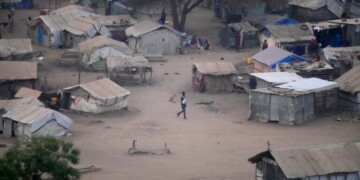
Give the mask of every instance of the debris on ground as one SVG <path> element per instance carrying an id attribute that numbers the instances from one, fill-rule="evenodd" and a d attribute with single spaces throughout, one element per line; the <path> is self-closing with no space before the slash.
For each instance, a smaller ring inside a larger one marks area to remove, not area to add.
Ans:
<path id="1" fill-rule="evenodd" d="M 153 55 L 149 54 L 147 55 L 145 55 L 145 57 L 150 63 L 153 62 L 167 62 L 167 60 L 161 55 L 151 54 Z"/>
<path id="2" fill-rule="evenodd" d="M 214 101 L 202 101 L 194 104 L 205 105 L 210 105 L 214 103 Z"/>
<path id="3" fill-rule="evenodd" d="M 77 168 L 78 172 L 81 174 L 92 172 L 100 171 L 102 169 L 97 167 L 96 167 L 93 165 L 90 166 L 82 168 Z"/>
<path id="4" fill-rule="evenodd" d="M 140 148 L 136 148 L 136 140 L 133 140 L 132 146 L 133 147 L 129 148 L 128 153 L 134 155 L 161 155 L 170 154 L 170 149 L 167 148 L 167 145 L 165 141 L 164 145 L 164 149 L 148 149 Z"/>
<path id="5" fill-rule="evenodd" d="M 177 94 L 174 94 L 170 97 L 169 102 L 176 103 L 175 99 L 176 95 Z"/>
<path id="6" fill-rule="evenodd" d="M 104 122 L 101 120 L 93 120 L 89 122 L 92 124 L 100 124 Z"/>
<path id="7" fill-rule="evenodd" d="M 341 114 L 336 115 L 332 117 L 332 119 L 338 122 L 360 122 L 360 115 L 356 114 L 341 113 Z"/>
<path id="8" fill-rule="evenodd" d="M 7 144 L 0 144 L 0 148 L 6 148 L 7 146 Z"/>

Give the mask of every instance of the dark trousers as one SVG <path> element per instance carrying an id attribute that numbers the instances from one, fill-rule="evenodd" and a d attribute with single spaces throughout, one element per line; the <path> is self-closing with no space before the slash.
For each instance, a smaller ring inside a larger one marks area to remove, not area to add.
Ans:
<path id="1" fill-rule="evenodd" d="M 178 117 L 182 112 L 184 116 L 184 119 L 186 119 L 186 106 L 182 106 L 182 111 L 181 111 L 177 113 Z"/>

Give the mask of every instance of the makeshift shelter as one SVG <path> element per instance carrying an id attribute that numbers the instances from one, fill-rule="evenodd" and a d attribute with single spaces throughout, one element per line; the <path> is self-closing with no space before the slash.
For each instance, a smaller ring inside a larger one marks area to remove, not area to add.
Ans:
<path id="1" fill-rule="evenodd" d="M 337 79 L 336 82 L 340 84 L 340 91 L 338 95 L 339 95 L 341 108 L 345 109 L 359 113 L 360 111 L 360 66 L 356 67 L 355 67 L 344 74 Z"/>
<path id="2" fill-rule="evenodd" d="M 325 56 L 325 60 L 334 67 L 334 76 L 335 78 L 339 77 L 346 72 L 356 66 L 360 66 L 360 46 L 355 46 L 351 47 L 343 47 L 335 48 L 327 47 L 323 49 L 323 51 Z"/>
<path id="3" fill-rule="evenodd" d="M 359 18 L 355 18 L 353 19 L 342 19 L 330 20 L 329 22 L 338 24 L 344 26 L 342 29 L 341 35 L 342 39 L 342 45 L 345 46 L 360 46 L 360 33 L 359 28 L 360 24 L 360 20 Z M 360 11 L 360 7 L 358 7 L 359 9 L 359 13 Z"/>
<path id="4" fill-rule="evenodd" d="M 148 54 L 159 54 L 164 55 L 177 54 L 181 52 L 182 44 L 182 38 L 180 33 L 173 29 L 165 25 L 159 24 L 155 22 L 149 21 L 145 21 L 138 23 L 133 26 L 126 29 L 126 34 L 128 38 L 128 43 L 129 47 L 137 53 Z"/>
<path id="5" fill-rule="evenodd" d="M 266 25 L 273 24 L 277 24 L 277 22 L 283 21 L 289 18 L 280 15 L 272 14 L 262 14 L 252 13 L 248 13 L 243 17 L 243 21 L 248 22 L 253 26 L 258 29 L 266 28 L 265 27 Z"/>
<path id="6" fill-rule="evenodd" d="M 109 79 L 105 78 L 100 80 L 90 82 L 65 88 L 63 94 L 64 94 L 63 99 L 65 105 L 64 109 L 71 109 L 77 111 L 87 112 L 97 114 L 108 111 L 119 110 L 127 107 L 128 103 L 127 99 L 130 94 L 130 92 Z"/>
<path id="7" fill-rule="evenodd" d="M 49 109 L 36 106 L 28 105 L 24 105 L 22 106 L 18 106 L 8 111 L 4 114 L 2 116 L 4 122 L 3 135 L 9 137 L 15 136 L 22 140 L 30 140 L 32 136 L 49 136 L 60 137 L 68 135 L 68 129 L 72 123 L 72 120 L 68 117 L 56 111 Z"/>
<path id="8" fill-rule="evenodd" d="M 84 6 L 76 5 L 69 5 L 55 10 L 50 13 L 50 15 L 58 15 L 71 14 L 80 17 L 84 17 L 94 13 L 94 11 L 90 8 Z"/>
<path id="9" fill-rule="evenodd" d="M 254 68 L 254 72 L 266 72 L 275 71 L 276 65 L 280 63 L 287 62 L 298 61 L 306 61 L 306 59 L 302 57 L 287 51 L 273 46 L 259 52 L 253 56 L 252 56 Z"/>
<path id="10" fill-rule="evenodd" d="M 276 122 L 281 124 L 294 125 L 313 120 L 315 116 L 327 111 L 330 112 L 336 112 L 339 108 L 337 96 L 337 83 L 319 79 L 317 78 L 310 78 L 308 79 L 303 79 L 288 83 L 276 86 L 273 88 L 265 88 L 252 90 L 250 94 L 250 113 L 249 120 L 255 120 L 263 122 Z"/>
<path id="11" fill-rule="evenodd" d="M 242 21 L 242 18 L 245 14 L 250 13 L 263 14 L 265 13 L 266 3 L 260 0 L 242 1 L 223 0 L 219 1 L 218 0 L 220 11 L 220 16 L 223 22 L 227 23 L 231 23 L 238 22 Z"/>
<path id="12" fill-rule="evenodd" d="M 341 26 L 341 25 L 338 24 L 325 21 L 323 22 L 316 22 L 310 23 L 311 26 L 313 30 L 314 35 L 316 38 L 316 43 L 317 41 L 320 45 L 321 43 L 321 48 L 324 48 L 328 46 L 335 47 L 339 47 L 341 44 L 341 39 L 342 39 L 341 35 L 343 30 Z"/>
<path id="13" fill-rule="evenodd" d="M 194 63 L 192 69 L 192 87 L 194 91 L 203 92 L 213 92 L 211 93 L 220 92 L 232 92 L 234 83 L 237 77 L 237 70 L 231 62 L 216 62 L 212 63 Z"/>
<path id="14" fill-rule="evenodd" d="M 12 61 L 0 61 L 0 96 L 2 96 L 8 98 L 13 98 L 13 97 L 20 87 L 28 87 L 34 89 L 35 89 L 38 76 L 37 69 L 37 62 Z"/>
<path id="15" fill-rule="evenodd" d="M 0 39 L 0 60 L 28 60 L 33 58 L 33 50 L 32 46 L 31 41 L 30 39 Z"/>
<path id="16" fill-rule="evenodd" d="M 289 17 L 297 20 L 301 22 L 315 22 L 334 19 L 339 18 L 329 10 L 326 4 L 326 0 L 290 0 L 289 3 Z"/>
<path id="17" fill-rule="evenodd" d="M 250 73 L 250 75 L 255 77 L 257 86 L 256 89 L 263 88 L 267 88 L 286 83 L 292 82 L 303 79 L 303 78 L 295 73 L 283 72 L 266 72 L 262 73 Z"/>
<path id="18" fill-rule="evenodd" d="M 98 71 L 106 71 L 106 58 L 114 56 L 115 57 L 127 57 L 132 56 L 132 50 L 127 47 L 126 44 L 122 43 L 122 42 L 105 37 L 101 36 L 97 36 L 97 37 L 90 39 L 80 43 L 79 46 L 79 51 L 81 63 L 84 66 L 88 69 Z"/>
<path id="19" fill-rule="evenodd" d="M 143 56 L 135 56 L 133 57 L 108 57 L 106 61 L 106 63 L 107 71 L 110 77 L 110 79 L 119 84 L 126 83 L 135 83 L 140 84 L 144 83 L 149 82 L 152 77 L 152 67 L 147 59 Z"/>
<path id="20" fill-rule="evenodd" d="M 125 5 L 122 0 L 108 0 L 106 4 L 105 15 L 124 15 L 133 13 L 133 9 L 132 8 Z"/>
<path id="21" fill-rule="evenodd" d="M 226 25 L 223 29 L 219 32 L 220 42 L 223 46 L 228 48 L 237 46 L 236 45 L 236 37 L 239 32 L 240 39 L 239 42 L 239 48 L 243 49 L 248 48 L 255 47 L 259 46 L 259 41 L 258 36 L 257 29 L 252 26 L 247 22 L 242 22 L 240 23 L 235 23 Z"/>
<path id="22" fill-rule="evenodd" d="M 15 94 L 15 98 L 22 98 L 33 97 L 37 98 L 41 96 L 40 95 L 43 93 L 40 91 L 24 87 L 21 87 L 17 93 Z"/>
<path id="23" fill-rule="evenodd" d="M 351 142 L 345 142 L 334 144 L 319 145 L 310 147 L 290 148 L 268 150 L 260 153 L 248 159 L 249 162 L 256 164 L 255 179 L 288 180 L 316 180 L 314 179 L 325 180 L 329 179 L 333 180 L 337 179 L 348 180 L 360 180 L 360 164 L 359 160 L 360 152 L 360 141 L 353 141 Z"/>
<path id="24" fill-rule="evenodd" d="M 309 45 L 311 41 L 311 40 L 315 40 L 311 26 L 307 23 L 301 23 L 299 24 L 277 25 L 266 25 L 266 30 L 264 30 L 260 37 L 260 41 L 263 42 L 266 40 L 268 41 L 268 45 L 269 47 L 274 46 L 280 47 L 296 54 L 300 55 L 305 54 Z"/>
<path id="25" fill-rule="evenodd" d="M 109 16 L 93 15 L 89 15 L 88 18 L 106 27 L 109 31 L 111 35 L 110 35 L 112 39 L 115 39 L 120 41 L 125 42 L 127 38 L 125 32 L 125 30 L 131 26 L 133 26 L 136 22 L 131 16 L 127 15 L 115 15 Z"/>

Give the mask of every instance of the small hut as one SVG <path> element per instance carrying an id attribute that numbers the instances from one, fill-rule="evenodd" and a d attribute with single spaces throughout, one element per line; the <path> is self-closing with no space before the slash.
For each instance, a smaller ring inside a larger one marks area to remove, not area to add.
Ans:
<path id="1" fill-rule="evenodd" d="M 219 33 L 220 41 L 223 46 L 228 48 L 237 46 L 236 45 L 236 37 L 238 33 L 240 37 L 239 48 L 241 49 L 250 48 L 259 46 L 259 41 L 258 36 L 257 29 L 252 26 L 247 22 L 241 22 L 239 23 L 234 23 L 226 25 Z"/>
<path id="2" fill-rule="evenodd" d="M 33 50 L 32 46 L 31 41 L 30 39 L 0 39 L 0 61 L 3 60 L 29 60 L 33 58 Z"/>
<path id="3" fill-rule="evenodd" d="M 329 10 L 326 4 L 326 0 L 290 0 L 288 4 L 289 4 L 289 17 L 297 20 L 301 22 L 316 22 L 334 19 L 339 18 Z"/>
<path id="4" fill-rule="evenodd" d="M 275 71 L 276 65 L 282 63 L 287 62 L 291 63 L 292 62 L 297 62 L 306 61 L 306 59 L 293 53 L 287 51 L 273 46 L 259 52 L 253 56 L 252 56 L 254 68 L 254 72 L 266 72 Z"/>
<path id="5" fill-rule="evenodd" d="M 42 92 L 37 90 L 32 89 L 24 87 L 21 87 L 17 92 L 15 95 L 15 98 L 22 98 L 33 97 L 37 98 L 41 96 Z"/>
<path id="6" fill-rule="evenodd" d="M 334 67 L 334 77 L 337 78 L 339 77 L 354 67 L 360 65 L 360 46 L 354 46 L 352 47 L 340 47 L 336 48 L 328 47 L 324 48 L 323 51 L 325 56 L 325 60 Z"/>
<path id="7" fill-rule="evenodd" d="M 68 129 L 72 123 L 72 120 L 68 117 L 56 111 L 49 109 L 31 105 L 21 105 L 23 106 L 18 106 L 8 111 L 4 114 L 2 116 L 4 123 L 3 132 L 4 136 L 11 137 L 15 136 L 23 140 L 30 140 L 32 136 L 49 136 L 60 137 L 68 135 Z"/>
<path id="8" fill-rule="evenodd" d="M 356 67 L 355 67 L 344 74 L 337 79 L 336 82 L 340 84 L 340 90 L 339 94 L 341 109 L 345 109 L 358 113 L 360 112 L 360 66 Z"/>
<path id="9" fill-rule="evenodd" d="M 282 180 L 331 180 L 339 179 L 348 180 L 360 180 L 360 162 L 358 161 L 360 156 L 360 141 L 353 141 L 351 142 L 313 146 L 311 147 L 289 148 L 282 149 L 268 150 L 260 153 L 248 159 L 251 163 L 256 164 L 255 179 Z"/>
<path id="10" fill-rule="evenodd" d="M 106 61 L 107 71 L 110 77 L 110 79 L 119 84 L 126 83 L 124 84 L 131 83 L 140 84 L 145 83 L 150 81 L 152 77 L 152 67 L 147 59 L 143 56 L 138 55 L 140 56 L 128 57 L 108 57 Z"/>
<path id="11" fill-rule="evenodd" d="M 325 112 L 336 112 L 339 108 L 337 96 L 337 83 L 319 79 L 317 78 L 312 78 L 308 79 L 304 79 L 276 86 L 275 88 L 265 88 L 252 90 L 250 94 L 250 113 L 249 120 L 255 120 L 263 122 L 276 122 L 281 124 L 294 125 L 303 123 L 314 119 L 318 115 Z"/>
<path id="12" fill-rule="evenodd" d="M 81 63 L 85 68 L 96 71 L 106 71 L 106 59 L 111 56 L 114 57 L 128 57 L 132 56 L 133 51 L 129 48 L 122 42 L 116 40 L 101 36 L 97 36 L 97 37 L 90 39 L 80 43 L 79 46 L 79 51 Z"/>
<path id="13" fill-rule="evenodd" d="M 177 54 L 181 52 L 182 44 L 182 37 L 180 33 L 173 29 L 165 25 L 150 21 L 143 21 L 132 26 L 126 29 L 126 34 L 128 38 L 128 43 L 129 47 L 137 53 L 148 54 L 155 54 L 166 55 Z"/>
<path id="14" fill-rule="evenodd" d="M 92 113 L 97 114 L 104 112 L 109 111 L 119 110 L 127 107 L 128 103 L 127 99 L 130 94 L 130 92 L 109 79 L 105 78 L 103 79 L 86 83 L 69 87 L 64 89 L 64 96 L 63 100 L 65 105 L 64 104 L 64 109 L 69 109 L 77 111 Z"/>
<path id="15" fill-rule="evenodd" d="M 211 93 L 220 92 L 232 92 L 234 83 L 237 77 L 237 70 L 231 62 L 216 62 L 212 63 L 194 63 L 192 69 L 193 74 L 192 79 L 192 86 L 194 91 L 202 92 L 213 92 Z"/>

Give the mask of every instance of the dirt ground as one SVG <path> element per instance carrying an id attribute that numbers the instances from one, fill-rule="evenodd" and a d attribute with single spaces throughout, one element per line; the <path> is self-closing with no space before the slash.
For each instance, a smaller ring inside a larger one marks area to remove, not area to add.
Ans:
<path id="1" fill-rule="evenodd" d="M 299 147 L 360 139 L 360 123 L 353 121 L 337 121 L 330 117 L 323 117 L 302 125 L 294 126 L 289 126 L 248 121 L 248 94 L 225 93 L 215 94 L 193 92 L 191 88 L 191 67 L 193 62 L 213 62 L 223 60 L 239 63 L 257 51 L 257 49 L 248 50 L 238 53 L 220 48 L 216 35 L 222 25 L 219 20 L 215 18 L 210 10 L 198 8 L 189 17 L 187 25 L 188 33 L 207 36 L 213 44 L 213 51 L 197 51 L 183 55 L 166 56 L 167 62 L 157 63 L 152 63 L 154 72 L 152 84 L 140 86 L 125 86 L 131 91 L 128 110 L 124 110 L 106 113 L 97 116 L 77 113 L 65 113 L 75 121 L 70 130 L 72 136 L 67 139 L 81 149 L 81 159 L 79 167 L 94 165 L 101 168 L 101 171 L 84 174 L 81 179 L 89 179 L 164 180 L 254 180 L 255 165 L 248 163 L 248 158 L 268 148 L 266 142 L 270 141 L 270 149 L 280 148 Z M 77 83 L 78 79 L 77 67 L 61 64 L 57 58 L 62 50 L 45 48 L 34 44 L 34 50 L 46 51 L 44 60 L 40 61 L 39 72 L 40 80 L 47 76 L 49 86 L 63 88 Z M 3 38 L 25 37 L 25 24 L 27 16 L 37 14 L 39 10 L 17 10 L 16 19 L 16 33 L 10 35 L 3 28 Z M 128 155 L 128 150 L 131 146 L 133 140 L 137 140 L 136 147 L 151 148 L 163 148 L 165 141 L 172 154 L 162 156 L 150 155 Z M 188 104 L 188 120 L 177 117 L 175 113 L 180 110 L 179 98 L 182 91 L 186 92 Z M 81 82 L 86 82 L 94 80 L 102 74 L 86 72 L 81 74 Z M 195 104 L 202 101 L 215 101 L 212 106 Z M 16 140 L 1 137 L 0 142 L 10 144 Z M 175 94 L 176 103 L 169 102 L 170 97 Z M 3 9 L 0 18 L 5 19 Z M 4 153 L 5 149 L 0 149 L 0 154 Z"/>

